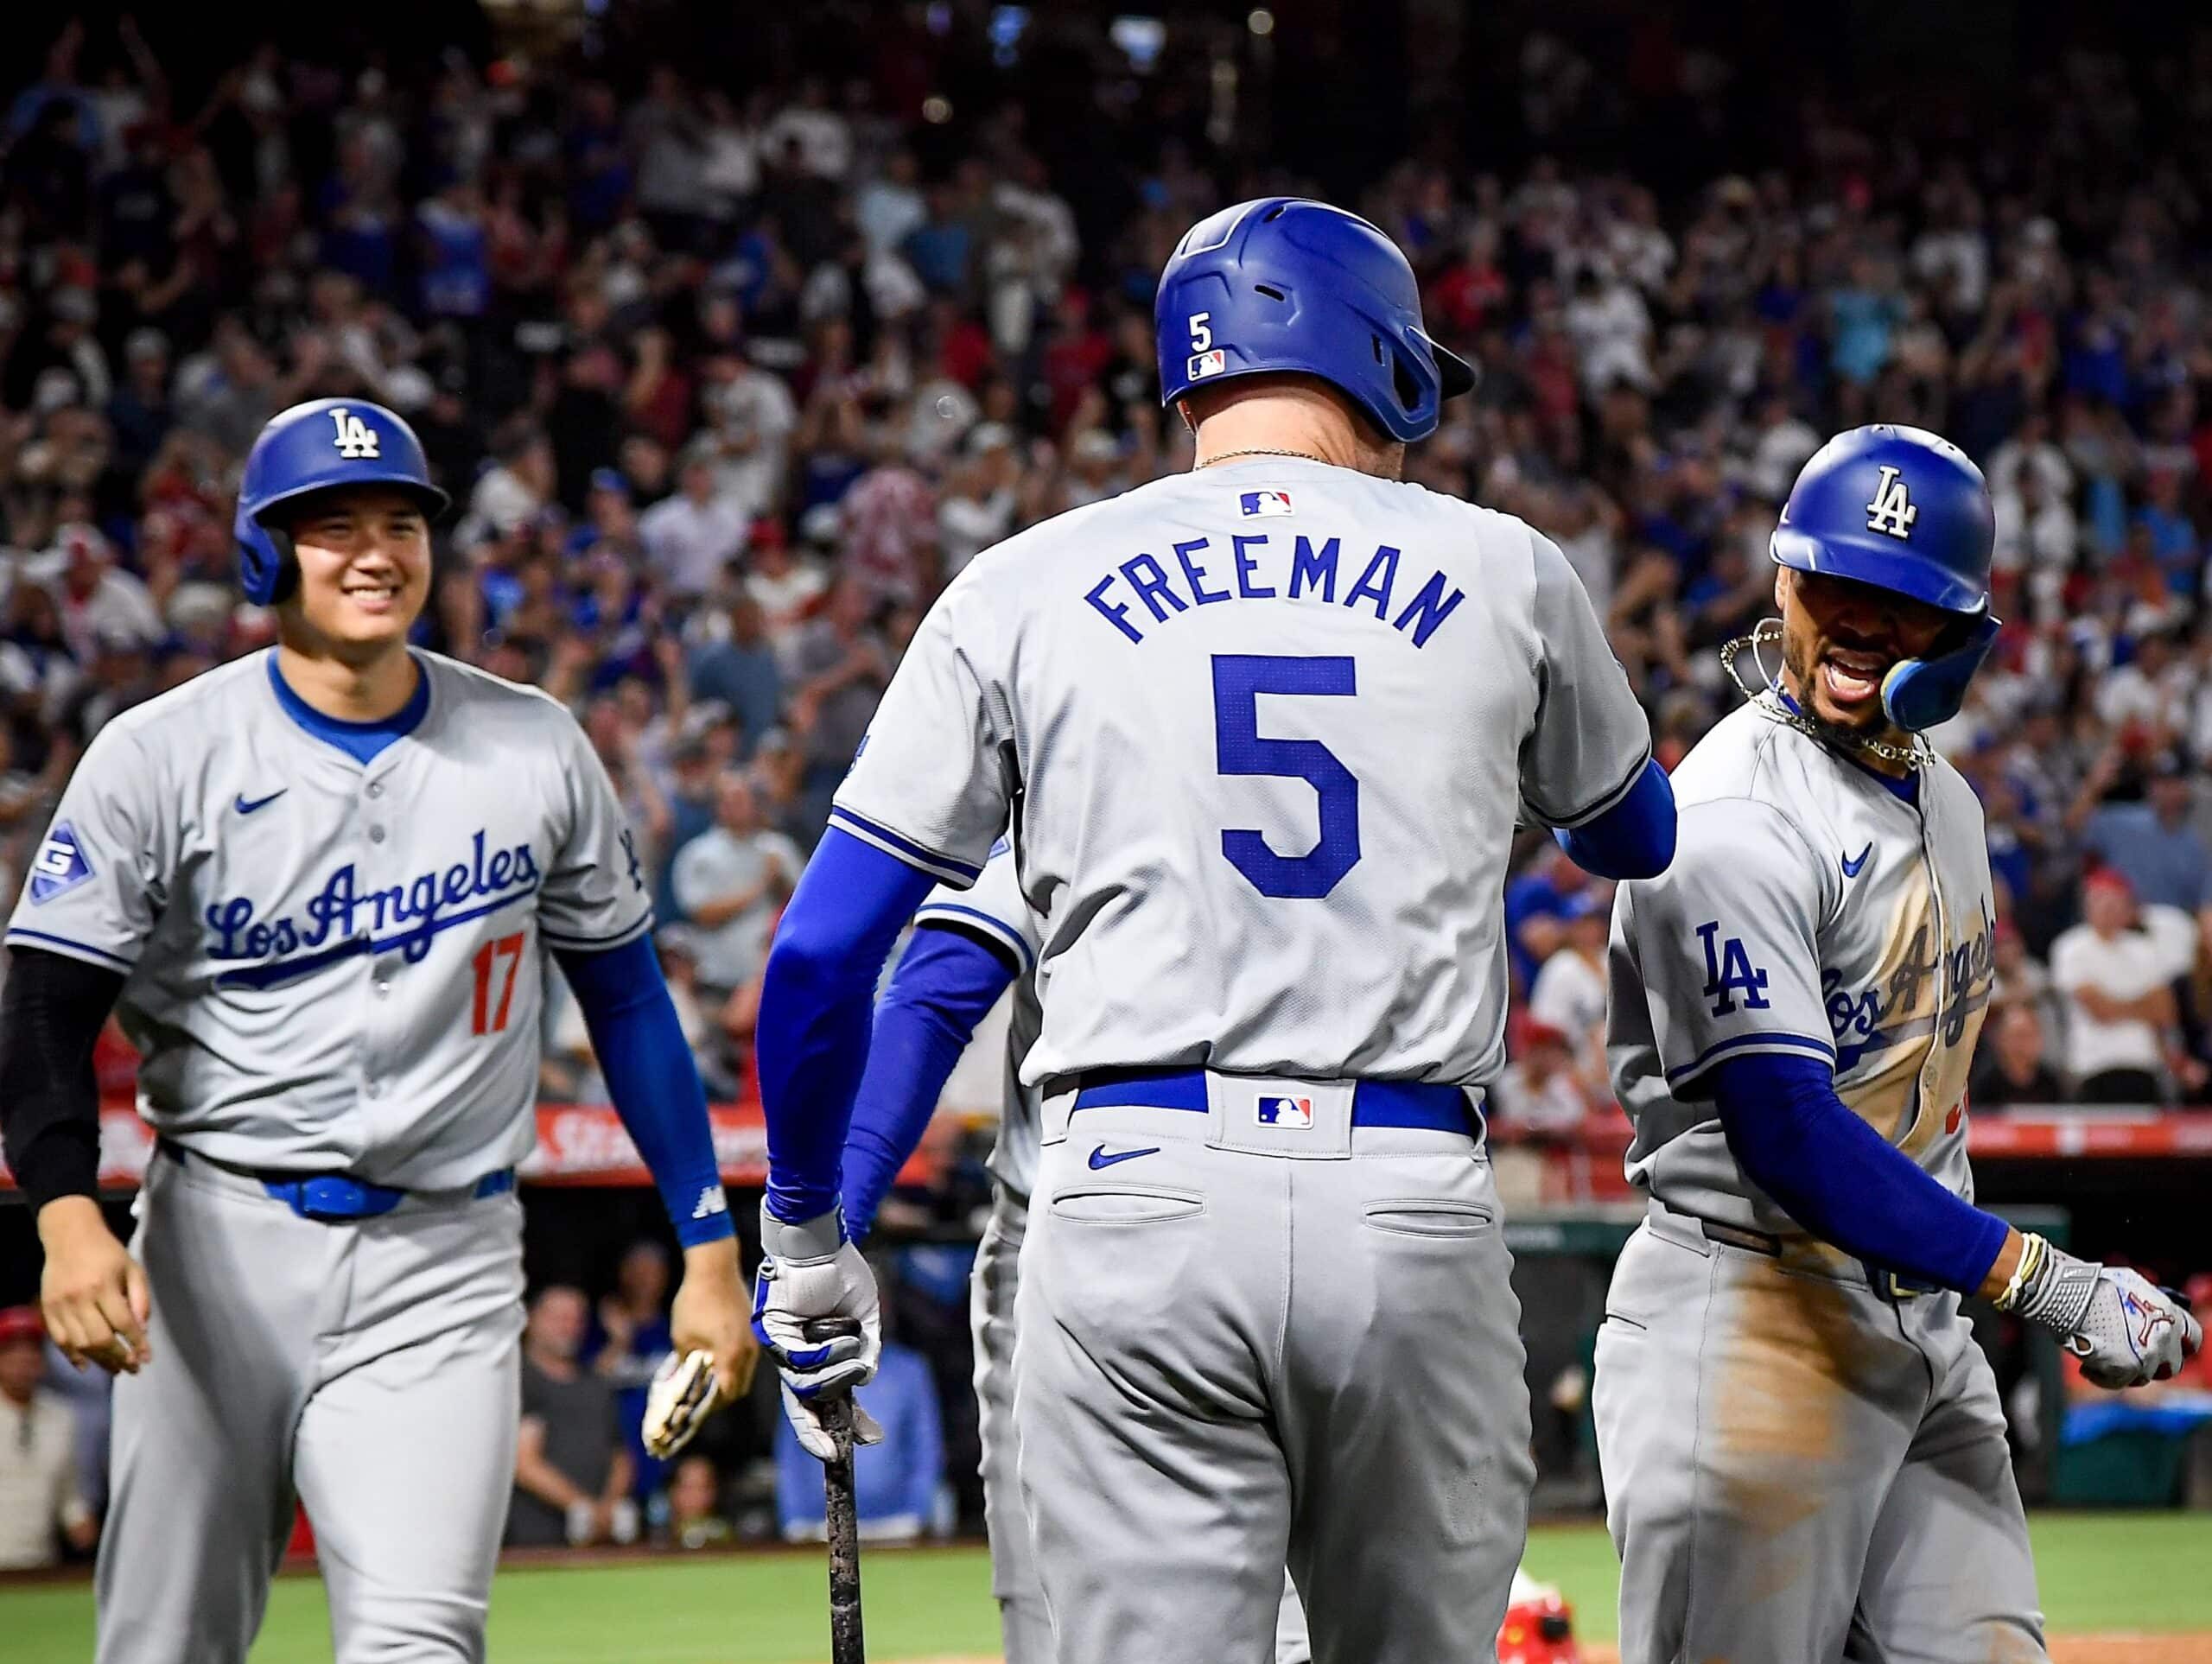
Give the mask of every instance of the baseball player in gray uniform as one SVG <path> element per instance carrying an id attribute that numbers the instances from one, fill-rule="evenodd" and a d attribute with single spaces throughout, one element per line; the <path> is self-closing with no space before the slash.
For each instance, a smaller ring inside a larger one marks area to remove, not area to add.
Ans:
<path id="1" fill-rule="evenodd" d="M 987 1525 L 1006 1664 L 1050 1664 L 1053 1642 L 1017 1479 L 1017 1446 L 1013 1419 L 1015 1299 L 1040 1137 L 1041 1096 L 1020 1077 L 1020 1065 L 1041 1030 L 1042 1012 L 1033 973 L 1044 933 L 1020 890 L 1010 844 L 1001 839 L 972 890 L 938 886 L 916 913 L 914 934 L 877 1005 L 866 1073 L 856 1093 L 844 1158 L 842 1207 L 849 1230 L 857 1241 L 868 1235 L 884 1197 L 923 1136 L 951 1071 L 983 1019 L 1010 988 L 1001 1120 L 988 1165 L 995 1183 L 992 1209 L 978 1248 L 971 1285 L 971 1319 Z M 1303 1609 L 1287 1578 L 1276 1633 L 1275 1664 L 1306 1664 L 1311 1655 Z"/>
<path id="2" fill-rule="evenodd" d="M 1185 234 L 1158 291 L 1163 395 L 1197 429 L 1197 467 L 1039 525 L 978 556 L 933 607 L 889 689 L 778 933 L 764 987 L 760 1058 L 771 1153 L 755 1324 L 775 1354 L 802 1440 L 828 1449 L 819 1405 L 874 1367 L 876 1294 L 838 1210 L 842 1152 L 881 963 L 932 881 L 971 884 L 1004 831 L 1040 942 L 1041 1031 L 1020 1072 L 1043 1096 L 1041 1148 L 1017 1295 L 1014 1418 L 1033 1547 L 1061 1663 L 1259 1664 L 1269 1654 L 1287 1562 L 1306 1601 L 1317 1661 L 1410 1664 L 1481 1656 L 1493 1648 L 1523 1536 L 1531 1470 L 1522 1348 L 1476 1103 L 1501 1061 L 1506 979 L 1500 895 L 1518 804 L 1525 801 L 1602 871 L 1649 873 L 1672 852 L 1673 805 L 1641 712 L 1564 557 L 1522 523 L 1398 482 L 1404 453 L 1473 374 L 1422 333 L 1413 273 L 1380 231 L 1325 204 L 1274 198 L 1223 210 Z M 855 1324 L 858 1334 L 819 1341 L 821 1319 Z"/>
<path id="3" fill-rule="evenodd" d="M 2044 1656 L 2032 1565 L 1995 1383 L 1960 1305 L 1973 1292 L 2059 1334 L 2097 1384 L 2120 1388 L 2170 1375 L 2202 1340 L 2191 1315 L 2133 1272 L 2081 1261 L 1975 1208 L 1965 1146 L 1967 1072 L 1993 986 L 1994 909 L 1980 807 L 1964 779 L 1915 734 L 1953 715 L 1998 629 L 1987 609 L 1992 509 L 1980 472 L 1956 448 L 1923 430 L 1877 425 L 1839 435 L 1807 462 L 1773 535 L 1782 665 L 1777 679 L 1713 729 L 1677 770 L 1680 852 L 1665 874 L 1621 887 L 1611 949 L 1610 1057 L 1616 1091 L 1636 1126 L 1628 1174 L 1649 1196 L 1649 1218 L 1618 1261 L 1598 1343 L 1594 1402 L 1611 1528 L 1622 1559 L 1621 1636 L 1627 1661 L 2037 1660 Z"/>
<path id="4" fill-rule="evenodd" d="M 487 1595 L 513 1474 L 523 1283 L 514 1167 L 532 1145 L 543 958 L 557 956 L 585 1009 L 621 1115 L 662 1189 L 687 1257 L 672 1320 L 678 1349 L 712 1356 L 715 1387 L 741 1390 L 753 1358 L 736 1254 L 697 1078 L 650 947 L 647 888 L 608 779 L 572 717 L 544 695 L 407 646 L 430 583 L 429 520 L 445 503 L 405 422 L 372 403 L 323 399 L 273 418 L 246 460 L 236 524 L 246 593 L 276 609 L 280 644 L 116 717 L 93 740 L 66 791 L 6 936 L 12 958 L 0 1014 L 0 1108 L 10 1165 L 39 1212 L 47 1322 L 69 1356 L 116 1370 L 111 1506 L 98 1566 L 99 1658 L 123 1664 L 243 1660 L 301 1499 L 316 1531 L 340 1661 L 480 1659 Z M 94 1204 L 98 1134 L 90 1048 L 111 1006 L 140 1051 L 140 1109 L 159 1134 L 126 1253 Z"/>

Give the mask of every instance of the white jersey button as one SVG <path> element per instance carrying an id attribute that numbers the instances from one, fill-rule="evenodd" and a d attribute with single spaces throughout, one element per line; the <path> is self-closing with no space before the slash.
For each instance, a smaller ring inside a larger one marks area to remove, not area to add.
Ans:
<path id="1" fill-rule="evenodd" d="M 366 795 L 372 798 L 381 797 L 384 789 L 381 783 L 372 783 L 366 786 Z"/>
<path id="2" fill-rule="evenodd" d="M 365 1086 L 365 1095 L 372 1099 L 380 1096 L 382 1089 L 382 1083 L 371 1080 Z"/>
<path id="3" fill-rule="evenodd" d="M 372 842 L 380 843 L 385 840 L 385 829 L 380 826 L 372 826 L 370 829 L 369 836 Z"/>

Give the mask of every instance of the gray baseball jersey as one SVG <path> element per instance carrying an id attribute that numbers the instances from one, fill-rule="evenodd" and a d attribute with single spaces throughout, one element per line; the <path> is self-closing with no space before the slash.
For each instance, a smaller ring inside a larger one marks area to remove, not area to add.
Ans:
<path id="1" fill-rule="evenodd" d="M 1743 1178 L 1728 1150 L 1710 1097 L 1709 1070 L 1723 1058 L 1764 1051 L 1833 1061 L 1840 1098 L 1955 1193 L 1972 1195 L 1963 1124 L 1967 1077 L 1993 983 L 1994 909 L 1980 803 L 1955 768 L 1932 755 L 1919 772 L 1916 801 L 1779 719 L 1773 706 L 1758 700 L 1728 715 L 1694 750 L 1672 776 L 1679 811 L 1677 856 L 1665 874 L 1623 885 L 1617 897 L 1610 956 L 1610 1056 L 1614 1089 L 1637 1129 L 1627 1163 L 1631 1180 L 1680 1210 L 1765 1232 L 1795 1233 L 1796 1226 Z"/>
<path id="2" fill-rule="evenodd" d="M 71 778 L 6 938 L 128 972 L 118 1013 L 140 1051 L 140 1110 L 160 1134 L 210 1158 L 250 1167 L 330 1172 L 416 1191 L 456 1188 L 520 1160 L 533 1140 L 544 949 L 620 946 L 650 927 L 650 897 L 610 782 L 573 718 L 544 694 L 422 653 L 429 702 L 418 727 L 365 765 L 302 726 L 277 696 L 269 652 L 219 667 L 104 727 Z"/>
<path id="3" fill-rule="evenodd" d="M 1915 1292 L 1807 1235 L 1738 1171 L 1710 1101 L 1712 1069 L 1725 1058 L 1760 1052 L 1831 1060 L 1840 1101 L 1955 1192 L 1971 1194 L 1963 1128 L 1967 1070 L 1993 985 L 1993 908 L 1980 803 L 1956 771 L 1931 755 L 1912 795 L 1789 725 L 1769 695 L 1725 718 L 1675 772 L 1679 846 L 1667 873 L 1621 886 L 1611 949 L 1610 1051 L 1614 1084 L 1636 1127 L 1628 1169 L 1655 1204 L 1617 1263 L 1599 1337 L 1592 1399 L 1611 1530 L 1621 1560 L 1621 1631 L 1624 1664 L 1688 1658 L 1839 1659 L 1859 1634 L 1873 1656 L 1955 1661 L 2044 1658 L 2026 1530 L 1994 1378 L 1953 1292 Z"/>
<path id="4" fill-rule="evenodd" d="M 916 912 L 917 923 L 936 921 L 979 931 L 1012 954 L 1020 969 L 1007 996 L 1010 1000 L 1001 1125 L 988 1165 L 995 1178 L 1026 1201 L 1033 1186 L 1040 1133 L 1040 1095 L 1020 1078 L 1020 1064 L 1037 1038 L 1041 1022 L 1040 994 L 1035 981 L 1039 932 L 1036 918 L 1022 893 L 1011 847 L 1003 841 L 994 847 L 982 873 L 972 888 L 963 891 L 941 885 Z"/>
<path id="5" fill-rule="evenodd" d="M 1580 824 L 1624 795 L 1649 755 L 1649 727 L 1579 582 L 1555 547 L 1518 520 L 1406 485 L 1296 459 L 1262 457 L 1164 480 L 1038 525 L 980 556 L 939 599 L 915 638 L 836 801 L 831 824 L 964 887 L 1010 820 L 1027 895 L 1046 921 L 1038 962 L 1053 994 L 1021 1073 L 1031 1083 L 1100 1067 L 1197 1064 L 1242 1074 L 1482 1083 L 1501 1065 L 1507 983 L 1500 895 L 1518 803 L 1554 825 Z"/>

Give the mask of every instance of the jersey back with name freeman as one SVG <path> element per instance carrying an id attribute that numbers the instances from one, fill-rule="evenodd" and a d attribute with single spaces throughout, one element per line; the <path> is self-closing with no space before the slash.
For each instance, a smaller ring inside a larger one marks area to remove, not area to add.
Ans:
<path id="1" fill-rule="evenodd" d="M 61 953 L 128 973 L 117 1010 L 140 1052 L 140 1107 L 157 1130 L 212 1158 L 255 1168 L 347 1172 L 378 1182 L 427 1190 L 460 1186 L 518 1160 L 532 1144 L 545 949 L 606 949 L 632 940 L 652 924 L 645 878 L 606 772 L 569 712 L 543 695 L 431 654 L 418 654 L 429 695 L 420 725 L 364 764 L 303 727 L 276 694 L 265 652 L 220 667 L 117 718 L 99 732 L 73 777 L 7 932 L 9 944 Z"/>
<path id="2" fill-rule="evenodd" d="M 1573 825 L 1617 802 L 1649 756 L 1649 728 L 1580 586 L 1556 548 L 1517 520 L 1408 486 L 1305 460 L 1264 457 L 1165 480 L 1034 527 L 978 558 L 941 597 L 914 639 L 836 800 L 831 823 L 956 885 L 970 882 L 1008 825 L 1024 893 L 1043 923 L 1044 1027 L 1022 1070 L 1031 1082 L 1103 1067 L 1199 1064 L 1234 1072 L 1484 1083 L 1501 1063 L 1506 984 L 1500 892 L 1517 816 Z"/>

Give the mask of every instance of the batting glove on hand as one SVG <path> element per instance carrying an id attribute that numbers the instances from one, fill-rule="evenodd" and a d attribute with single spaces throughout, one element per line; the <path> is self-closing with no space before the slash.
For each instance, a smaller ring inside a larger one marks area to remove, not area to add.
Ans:
<path id="1" fill-rule="evenodd" d="M 2020 1269 L 1998 1305 L 2057 1332 L 2067 1350 L 2082 1361 L 2083 1376 L 2097 1388 L 2119 1390 L 2172 1377 L 2203 1344 L 2202 1327 L 2179 1298 L 2154 1286 L 2134 1271 L 2086 1261 L 2053 1248 L 2040 1236 L 2029 1235 Z"/>
<path id="2" fill-rule="evenodd" d="M 849 1394 L 875 1375 L 881 1347 L 880 1308 L 874 1274 L 858 1248 L 847 1239 L 838 1210 L 797 1224 L 779 1221 L 763 1203 L 762 1255 L 756 1279 L 752 1328 L 778 1367 L 785 1412 L 806 1451 L 825 1462 L 835 1458 L 836 1443 L 818 1413 L 821 1401 Z M 855 1403 L 855 1442 L 875 1443 L 883 1436 L 878 1424 Z"/>

